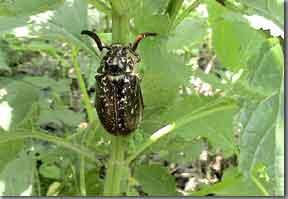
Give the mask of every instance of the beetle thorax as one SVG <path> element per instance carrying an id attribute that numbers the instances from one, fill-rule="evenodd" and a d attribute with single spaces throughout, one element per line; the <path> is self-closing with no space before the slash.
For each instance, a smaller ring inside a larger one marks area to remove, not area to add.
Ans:
<path id="1" fill-rule="evenodd" d="M 101 59 L 101 64 L 99 69 L 98 72 L 109 75 L 116 76 L 117 76 L 129 73 L 133 73 L 135 66 L 140 60 L 139 55 L 132 51 L 130 47 L 119 45 L 121 44 L 112 44 L 111 46 L 107 47 L 108 51 L 104 54 L 102 61 Z"/>

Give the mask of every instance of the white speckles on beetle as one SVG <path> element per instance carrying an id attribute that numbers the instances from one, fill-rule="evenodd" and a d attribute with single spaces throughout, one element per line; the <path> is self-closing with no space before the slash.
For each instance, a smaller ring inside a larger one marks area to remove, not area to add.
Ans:
<path id="1" fill-rule="evenodd" d="M 129 83 L 129 79 L 128 78 L 124 78 L 124 82 L 127 83 Z"/>
<path id="2" fill-rule="evenodd" d="M 143 105 L 143 101 L 141 93 L 140 82 L 141 81 L 137 73 L 136 64 L 140 62 L 140 57 L 136 51 L 139 42 L 148 35 L 149 36 L 155 36 L 155 33 L 144 33 L 138 36 L 134 43 L 126 46 L 121 44 L 112 44 L 109 46 L 101 46 L 101 42 L 97 35 L 90 33 L 86 30 L 85 34 L 92 35 L 98 46 L 99 50 L 103 52 L 103 57 L 101 61 L 100 66 L 97 71 L 96 77 L 96 92 L 95 105 L 100 120 L 104 128 L 110 133 L 116 135 L 127 135 L 136 129 L 142 117 Z M 103 51 L 107 48 L 107 52 Z"/>

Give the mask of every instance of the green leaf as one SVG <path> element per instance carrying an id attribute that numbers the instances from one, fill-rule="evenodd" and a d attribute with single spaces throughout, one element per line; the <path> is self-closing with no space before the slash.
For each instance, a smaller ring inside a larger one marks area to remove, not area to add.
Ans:
<path id="1" fill-rule="evenodd" d="M 249 59 L 248 65 L 249 75 L 248 80 L 249 84 L 252 89 L 264 94 L 267 96 L 272 94 L 279 90 L 281 84 L 283 67 L 284 67 L 283 51 L 278 39 L 272 39 L 267 40 L 261 47 L 257 54 L 256 54 Z"/>
<path id="2" fill-rule="evenodd" d="M 257 102 L 246 101 L 240 113 L 239 120 L 242 126 L 240 144 L 240 152 L 239 166 L 246 176 L 251 176 L 254 181 L 261 189 L 266 190 L 272 195 L 279 194 L 281 195 L 281 188 L 283 191 L 283 185 L 281 182 L 281 175 L 275 175 L 283 172 L 283 159 L 281 163 L 283 156 L 283 140 L 278 138 L 283 134 L 283 118 L 283 110 L 284 106 L 281 101 L 283 97 L 283 93 L 281 94 L 280 90 L 283 79 L 284 57 L 281 45 L 278 40 L 273 38 L 268 40 L 263 44 L 259 53 L 254 55 L 249 62 L 249 84 L 252 89 L 257 90 L 265 94 L 267 97 Z M 251 173 L 257 164 L 262 164 L 267 168 L 267 172 L 270 180 L 265 181 L 255 178 Z M 278 185 L 275 185 L 275 181 L 277 181 Z M 270 163 L 274 161 L 274 165 Z"/>
<path id="3" fill-rule="evenodd" d="M 29 17 L 25 16 L 20 16 L 22 17 L 16 16 L 18 17 L 12 17 L 0 16 L 0 33 L 6 32 L 12 30 L 14 28 L 21 26 L 26 25 L 29 19 Z"/>
<path id="4" fill-rule="evenodd" d="M 162 36 L 167 34 L 169 30 L 170 23 L 170 19 L 168 15 L 169 14 L 162 14 L 168 2 L 168 1 L 164 2 L 163 0 L 159 0 L 151 2 L 151 0 L 146 0 L 139 3 L 138 2 L 138 7 L 135 7 L 133 16 L 135 27 L 134 33 L 147 32 L 155 32 Z"/>
<path id="5" fill-rule="evenodd" d="M 21 140 L 19 141 L 14 141 L 10 143 L 5 143 L 0 144 L 0 171 L 11 161 L 16 158 L 16 156 L 23 147 L 23 141 Z M 4 134 L 4 133 L 8 135 L 9 134 L 13 132 L 0 132 L 0 134 Z"/>
<path id="6" fill-rule="evenodd" d="M 57 7 L 65 1 L 63 0 L 40 0 L 42 1 L 34 0 L 24 0 L 26 1 L 18 0 L 12 0 L 14 1 L 9 0 L 5 0 L 0 2 L 0 15 L 5 16 L 15 16 L 32 15 L 48 10 L 53 9 Z"/>
<path id="7" fill-rule="evenodd" d="M 175 29 L 171 34 L 171 35 L 168 40 L 168 44 L 167 45 L 168 49 L 179 49 L 184 47 L 185 46 L 189 46 L 200 43 L 204 38 L 207 34 L 207 26 L 206 21 L 200 18 L 195 17 L 193 18 L 187 18 L 182 21 Z"/>
<path id="8" fill-rule="evenodd" d="M 135 27 L 138 33 L 139 32 L 155 32 L 160 34 L 158 35 L 167 35 L 167 33 L 169 29 L 169 25 L 170 21 L 168 15 L 145 15 L 145 17 L 137 16 L 135 19 Z"/>
<path id="9" fill-rule="evenodd" d="M 169 14 L 170 20 L 171 18 L 171 20 L 173 24 L 179 11 L 182 6 L 183 2 L 183 0 L 170 0 L 166 10 L 166 13 Z"/>
<path id="10" fill-rule="evenodd" d="M 73 35 L 79 37 L 82 30 L 83 30 L 87 29 L 88 25 L 87 18 L 87 1 L 84 1 L 74 0 L 72 1 L 66 1 L 65 4 L 58 9 L 56 11 L 54 18 L 51 22 L 53 24 L 53 23 L 58 27 L 56 28 L 61 28 Z M 68 23 L 72 21 L 74 22 L 72 23 Z M 53 32 L 53 26 L 51 28 Z"/>
<path id="11" fill-rule="evenodd" d="M 240 139 L 240 146 L 239 167 L 244 174 L 244 175 L 249 177 L 256 165 L 260 163 L 266 166 L 268 175 L 270 179 L 268 182 L 264 181 L 261 181 L 261 184 L 269 191 L 271 195 L 274 195 L 275 168 L 274 161 L 275 163 L 275 151 L 276 147 L 275 138 L 276 118 L 279 107 L 279 100 L 278 95 L 274 95 L 261 101 L 257 104 L 246 104 L 243 108 L 245 111 L 242 112 L 242 116 L 240 121 L 242 127 Z"/>
<path id="12" fill-rule="evenodd" d="M 214 147 L 222 150 L 225 155 L 230 155 L 236 150 L 235 146 L 233 129 L 233 121 L 237 108 L 237 106 L 234 101 L 220 97 L 202 97 L 193 95 L 193 96 L 186 97 L 178 101 L 165 112 L 162 116 L 171 123 L 175 122 L 175 129 L 173 133 L 187 140 L 192 140 L 199 136 L 206 137 L 209 141 Z"/>
<path id="13" fill-rule="evenodd" d="M 0 177 L 0 196 L 31 196 L 33 193 L 33 189 L 34 167 L 34 163 L 33 159 L 24 152 L 20 153 L 18 158 L 13 160 L 9 162 L 3 170 L 1 170 Z"/>
<path id="14" fill-rule="evenodd" d="M 20 124 L 26 117 L 29 114 L 33 104 L 37 102 L 39 94 L 38 95 L 39 90 L 38 90 L 34 87 L 28 84 L 26 84 L 20 81 L 14 81 L 12 82 L 6 86 L 2 87 L 2 88 L 7 94 L 2 100 L 0 103 L 0 106 L 3 112 L 3 114 L 0 118 L 0 125 L 3 129 L 8 130 Z"/>
<path id="15" fill-rule="evenodd" d="M 3 70 L 10 70 L 8 63 L 7 54 L 3 49 L 2 50 L 0 45 L 0 71 Z"/>
<path id="16" fill-rule="evenodd" d="M 168 4 L 168 0 L 156 0 L 158 1 L 152 0 L 144 0 L 146 1 L 140 0 L 136 0 L 132 1 L 128 0 L 121 0 L 120 2 L 120 6 L 117 7 L 117 10 L 120 10 L 120 14 L 121 13 L 128 15 L 133 19 L 137 21 L 137 20 L 141 20 L 141 19 L 146 21 L 148 20 L 142 19 L 148 16 L 161 16 L 161 15 L 165 10 Z M 135 23 L 135 26 L 141 28 L 140 24 Z M 154 23 L 153 21 L 150 22 Z"/>
<path id="17" fill-rule="evenodd" d="M 237 105 L 233 100 L 223 97 L 201 97 L 193 95 L 177 99 L 166 109 L 154 110 L 156 113 L 151 113 L 146 117 L 141 126 L 144 130 L 144 132 L 155 132 L 168 124 L 172 128 L 168 132 L 168 134 L 161 134 L 160 142 L 155 142 L 159 135 L 153 134 L 153 138 L 147 138 L 147 141 L 141 144 L 140 150 L 144 150 L 153 144 L 157 151 L 164 149 L 170 150 L 171 143 L 174 140 L 189 142 L 200 136 L 207 138 L 214 148 L 215 150 L 220 149 L 226 157 L 234 153 L 237 153 L 237 149 L 234 138 L 234 132 L 233 127 L 235 111 L 237 110 Z"/>
<path id="18" fill-rule="evenodd" d="M 106 3 L 101 0 L 89 0 L 89 3 L 93 5 L 100 11 L 108 15 L 112 14 L 111 13 L 111 9 Z"/>
<path id="19" fill-rule="evenodd" d="M 139 194 L 137 190 L 133 187 L 132 187 L 127 191 L 126 196 L 130 197 L 133 196 L 131 197 L 139 196 Z"/>
<path id="20" fill-rule="evenodd" d="M 282 28 L 280 29 L 284 29 L 284 0 L 252 0 L 254 1 L 248 0 L 241 0 L 239 1 L 248 6 L 248 8 L 252 9 L 253 12 L 251 13 L 253 14 L 255 13 L 265 17 L 273 21 L 279 26 Z"/>
<path id="21" fill-rule="evenodd" d="M 50 15 L 46 16 L 42 16 L 40 15 L 32 20 L 31 24 L 33 29 L 38 36 L 38 34 L 55 39 L 60 39 L 76 45 L 86 50 L 97 59 L 98 56 L 92 46 L 91 46 L 89 38 L 81 36 L 81 30 L 88 30 L 88 18 L 87 16 L 88 4 L 86 0 L 72 0 L 70 1 L 65 1 L 64 5 L 62 6 Z M 43 19 L 42 21 L 38 18 Z"/>
<path id="22" fill-rule="evenodd" d="M 150 133 L 158 129 L 163 126 L 163 120 L 160 115 L 163 111 L 165 112 L 166 108 L 172 105 L 177 97 L 179 93 L 179 86 L 187 81 L 189 73 L 188 72 L 189 68 L 185 66 L 182 60 L 177 57 L 166 52 L 159 52 L 159 49 L 155 48 L 149 49 L 147 45 L 147 54 L 143 53 L 143 64 L 146 68 L 143 76 L 143 79 L 141 84 L 145 107 L 144 112 L 144 120 L 141 127 L 145 130 L 143 131 Z"/>
<path id="23" fill-rule="evenodd" d="M 262 195 L 261 193 L 255 185 L 241 174 L 236 168 L 233 168 L 228 170 L 224 173 L 222 181 L 218 183 L 211 185 L 207 185 L 200 188 L 200 191 L 190 193 L 191 196 L 205 196 L 209 194 L 214 194 L 217 196 L 257 196 Z"/>
<path id="24" fill-rule="evenodd" d="M 26 130 L 21 132 L 14 132 L 10 134 L 5 134 L 1 133 L 0 136 L 0 143 L 6 143 L 11 142 L 17 140 L 22 140 L 30 138 L 34 138 L 40 140 L 50 142 L 60 146 L 60 147 L 68 149 L 71 151 L 78 153 L 78 154 L 83 156 L 98 164 L 100 162 L 94 157 L 96 157 L 94 153 L 86 148 L 81 146 L 77 144 L 72 144 L 68 141 L 65 139 L 54 136 L 48 135 L 47 133 L 43 133 L 39 131 L 35 132 L 30 130 Z"/>
<path id="25" fill-rule="evenodd" d="M 213 41 L 217 55 L 223 65 L 229 69 L 235 70 L 241 68 L 245 68 L 247 83 L 243 83 L 248 89 L 260 94 L 261 98 L 252 102 L 246 99 L 245 104 L 240 113 L 240 121 L 242 128 L 240 139 L 240 154 L 239 167 L 244 174 L 245 178 L 254 183 L 263 194 L 267 194 L 267 189 L 269 194 L 273 195 L 275 190 L 275 185 L 272 183 L 275 182 L 275 165 L 270 163 L 275 161 L 275 133 L 276 119 L 279 107 L 278 100 L 278 95 L 283 73 L 283 54 L 281 45 L 277 39 L 268 39 L 261 33 L 249 27 L 248 23 L 240 16 L 227 11 L 224 7 L 210 1 L 209 8 L 209 18 L 213 31 Z M 257 164 L 262 164 L 267 168 L 267 172 L 270 179 L 268 182 L 257 178 L 251 174 Z"/>
<path id="26" fill-rule="evenodd" d="M 92 196 L 101 195 L 103 192 L 103 180 L 100 179 L 99 175 L 99 170 L 97 169 L 90 169 L 86 174 L 86 178 L 85 176 L 86 182 L 87 194 L 88 196 Z"/>
<path id="27" fill-rule="evenodd" d="M 216 73 L 206 73 L 202 70 L 200 69 L 196 69 L 198 70 L 193 71 L 193 76 L 194 76 L 201 79 L 204 82 L 210 84 L 213 88 L 213 90 L 217 89 L 221 89 L 222 91 L 226 91 L 230 89 L 231 89 L 232 85 L 231 86 L 231 81 L 228 81 L 228 83 L 223 84 L 223 79 L 221 79 L 214 74 Z M 227 81 L 226 78 L 225 80 Z"/>
<path id="28" fill-rule="evenodd" d="M 8 51 L 7 53 L 8 49 L 8 43 L 5 41 L 0 39 L 0 72 L 4 70 L 5 71 L 10 71 L 9 64 Z"/>
<path id="29" fill-rule="evenodd" d="M 276 180 L 275 187 L 275 195 L 280 196 L 284 196 L 284 147 L 284 132 L 285 134 L 284 127 L 284 82 L 282 79 L 282 84 L 281 89 L 279 95 L 279 106 L 277 118 L 275 140 L 275 145 L 276 143 L 275 150 L 275 179 Z"/>
<path id="30" fill-rule="evenodd" d="M 61 173 L 60 168 L 55 165 L 52 165 L 42 164 L 39 169 L 39 172 L 43 177 L 55 179 L 60 179 L 61 175 Z"/>
<path id="31" fill-rule="evenodd" d="M 16 50 L 31 51 L 41 52 L 45 52 L 50 55 L 56 58 L 59 58 L 57 57 L 57 53 L 60 54 L 61 52 L 61 50 L 56 47 L 56 46 L 51 43 L 47 43 L 43 40 L 33 40 L 28 43 L 23 43 L 15 45 L 16 46 L 11 45 L 12 48 Z"/>
<path id="32" fill-rule="evenodd" d="M 53 183 L 49 185 L 46 195 L 47 196 L 58 196 L 61 189 L 61 183 L 57 181 L 54 181 Z"/>
<path id="33" fill-rule="evenodd" d="M 156 165 L 139 165 L 135 170 L 135 177 L 139 183 L 140 183 L 144 191 L 145 192 L 149 194 L 151 196 L 174 196 L 179 195 L 176 191 L 176 185 L 175 180 L 168 172 L 166 168 Z"/>
<path id="34" fill-rule="evenodd" d="M 203 149 L 203 143 L 196 139 L 192 141 L 183 138 L 178 136 L 170 136 L 169 138 L 160 140 L 160 142 L 156 145 L 157 146 L 152 148 L 152 151 L 159 151 L 159 154 L 161 158 L 169 161 L 174 163 L 183 164 L 190 163 L 198 158 L 200 154 Z"/>
<path id="35" fill-rule="evenodd" d="M 159 13 L 165 9 L 168 5 L 168 1 L 166 0 L 156 0 L 158 1 L 152 0 L 146 0 L 142 1 L 143 5 L 142 10 L 144 15 L 146 12 L 146 15 L 151 15 Z"/>
<path id="36" fill-rule="evenodd" d="M 256 30 L 249 26 L 249 23 L 242 16 L 238 14 L 232 13 L 218 4 L 213 1 L 209 1 L 209 22 L 211 23 L 212 31 L 212 41 L 217 55 L 222 65 L 231 70 L 238 70 L 236 69 L 247 67 L 247 62 L 251 55 L 258 52 L 262 44 L 266 39 L 265 35 Z"/>
<path id="37" fill-rule="evenodd" d="M 79 113 L 76 113 L 70 110 L 64 109 L 60 110 L 46 110 L 42 111 L 40 115 L 39 122 L 41 124 L 46 124 L 51 122 L 62 123 L 70 127 L 77 127 L 81 122 L 85 121 L 83 114 Z"/>
<path id="38" fill-rule="evenodd" d="M 161 42 L 154 42 L 146 40 L 141 47 L 141 54 L 143 61 L 144 69 L 144 73 L 142 83 L 144 102 L 147 111 L 156 108 L 161 108 L 165 107 L 169 104 L 173 103 L 173 99 L 177 96 L 180 85 L 187 81 L 188 77 L 188 68 L 184 64 L 182 58 L 174 55 L 169 54 L 167 49 L 161 45 Z"/>
<path id="39" fill-rule="evenodd" d="M 52 89 L 54 92 L 59 93 L 68 92 L 70 91 L 69 87 L 70 83 L 70 80 L 68 79 L 61 79 L 58 81 L 55 80 L 47 76 L 27 76 L 22 80 L 26 83 L 30 84 L 35 87 L 41 89 Z"/>

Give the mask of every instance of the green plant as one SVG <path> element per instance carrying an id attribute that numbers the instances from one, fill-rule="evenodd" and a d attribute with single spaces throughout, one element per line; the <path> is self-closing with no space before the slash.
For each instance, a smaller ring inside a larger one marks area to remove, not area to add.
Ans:
<path id="1" fill-rule="evenodd" d="M 119 195 L 136 196 L 140 195 L 163 196 L 172 196 L 181 194 L 171 170 L 162 161 L 180 165 L 186 165 L 197 160 L 205 144 L 213 156 L 221 156 L 225 161 L 235 156 L 237 160 L 227 168 L 216 172 L 224 172 L 222 179 L 184 192 L 187 195 L 206 195 L 211 194 L 227 196 L 259 195 L 284 195 L 284 65 L 283 38 L 274 36 L 275 29 L 282 34 L 284 21 L 283 1 L 266 0 L 268 7 L 263 1 L 227 0 L 222 1 L 208 0 L 199 1 L 166 0 L 76 0 L 54 1 L 21 0 L 9 1 L 0 1 L 0 195 L 68 196 Z M 101 56 L 90 40 L 80 35 L 81 31 L 94 28 L 105 43 L 118 42 L 126 44 L 141 32 L 155 32 L 159 35 L 153 40 L 146 39 L 138 48 L 142 60 L 138 68 L 143 75 L 142 85 L 145 106 L 143 121 L 138 129 L 126 138 L 108 135 L 101 126 L 93 106 L 95 75 Z M 249 16 L 253 14 L 263 16 L 262 20 L 271 20 L 275 26 L 258 28 L 252 27 Z"/>

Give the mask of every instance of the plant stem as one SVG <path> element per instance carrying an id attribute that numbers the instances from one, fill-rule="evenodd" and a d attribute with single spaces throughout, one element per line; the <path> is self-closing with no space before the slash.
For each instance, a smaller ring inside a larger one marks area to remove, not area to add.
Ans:
<path id="1" fill-rule="evenodd" d="M 129 25 L 129 17 L 125 15 L 119 14 L 120 13 L 116 10 L 116 6 L 113 5 L 117 4 L 119 3 L 114 0 L 114 1 L 112 1 L 112 37 L 113 43 L 120 43 L 124 44 L 128 43 L 129 39 L 129 32 L 130 34 Z"/>
<path id="2" fill-rule="evenodd" d="M 131 164 L 133 160 L 134 160 L 143 152 L 154 143 L 156 142 L 162 137 L 166 135 L 170 132 L 175 128 L 175 124 L 170 124 L 166 126 L 157 131 L 151 135 L 149 139 L 140 146 L 136 152 L 126 159 L 127 165 Z"/>
<path id="3" fill-rule="evenodd" d="M 80 169 L 79 173 L 80 177 L 80 190 L 81 196 L 85 196 L 87 195 L 86 186 L 85 167 L 86 169 L 86 156 L 85 158 L 82 154 L 80 157 Z M 94 130 L 98 128 L 98 123 L 93 122 L 89 127 L 87 130 L 86 128 L 84 133 L 82 133 L 81 144 L 81 146 L 87 147 L 89 140 L 89 138 L 88 138 L 91 133 L 95 131 Z"/>
<path id="4" fill-rule="evenodd" d="M 269 194 L 261 182 L 252 174 L 251 173 L 251 178 L 252 180 L 259 189 L 263 194 L 265 196 L 269 196 Z"/>
<path id="5" fill-rule="evenodd" d="M 111 156 L 108 164 L 107 175 L 105 179 L 104 190 L 104 196 L 119 196 L 120 194 L 120 188 L 124 164 L 124 147 L 123 142 L 125 138 L 124 138 L 117 136 L 111 136 L 111 151 L 110 156 Z"/>
<path id="6" fill-rule="evenodd" d="M 91 126 L 96 120 L 94 109 L 91 103 L 90 104 L 90 99 L 87 92 L 85 83 L 82 76 L 79 64 L 78 60 L 77 62 L 78 51 L 75 47 L 72 50 L 72 59 L 74 67 L 75 72 L 77 77 L 77 79 L 82 96 L 82 97 L 88 117 L 88 120 Z M 80 156 L 80 188 L 81 194 L 82 196 L 86 196 L 86 192 L 85 173 L 85 158 L 84 156 Z M 84 135 L 86 135 L 88 131 L 87 132 L 83 134 L 83 138 L 82 139 L 81 144 L 84 145 L 86 136 Z"/>
<path id="7" fill-rule="evenodd" d="M 196 0 L 188 6 L 175 20 L 175 23 L 174 21 L 172 29 L 176 28 L 176 26 L 180 24 L 195 8 L 200 4 L 200 0 Z"/>
<path id="8" fill-rule="evenodd" d="M 80 158 L 80 169 L 79 173 L 80 177 L 80 190 L 81 196 L 86 196 L 86 187 L 85 170 L 85 157 L 81 155 Z M 87 135 L 89 131 L 88 129 L 87 131 L 86 131 L 82 134 L 81 145 L 84 146 L 85 146 L 85 143 Z"/>
<path id="9" fill-rule="evenodd" d="M 72 59 L 75 72 L 81 93 L 85 108 L 87 112 L 88 118 L 88 120 L 90 124 L 94 121 L 96 121 L 96 119 L 93 106 L 92 105 L 90 102 L 90 99 L 86 90 L 85 82 L 84 81 L 81 72 L 79 64 L 77 60 L 78 52 L 77 48 L 73 47 L 72 52 Z"/>
<path id="10" fill-rule="evenodd" d="M 120 188 L 123 178 L 123 174 L 125 166 L 124 156 L 125 152 L 125 147 L 124 143 L 127 138 L 119 136 L 111 136 L 111 144 L 110 159 L 108 163 L 107 173 L 106 174 L 104 186 L 104 196 L 119 196 L 121 192 Z M 121 6 L 126 5 L 119 0 L 112 0 L 112 37 L 113 43 L 120 43 L 124 44 L 128 42 L 129 36 L 129 17 L 124 14 L 125 13 L 120 13 L 118 9 L 121 9 Z"/>
<path id="11" fill-rule="evenodd" d="M 183 0 L 170 0 L 170 1 L 166 10 L 166 12 L 169 16 L 170 18 L 170 25 L 169 30 L 171 30 L 176 19 L 177 15 L 179 11 L 182 6 L 183 2 Z"/>
<path id="12" fill-rule="evenodd" d="M 86 157 L 82 156 L 80 158 L 80 169 L 79 173 L 80 179 L 80 190 L 81 196 L 86 196 L 87 194 L 86 189 L 86 185 L 85 170 L 85 158 Z"/>
<path id="13" fill-rule="evenodd" d="M 85 170 L 86 159 L 82 154 L 80 157 L 80 169 L 79 173 L 80 177 L 80 190 L 81 196 L 86 196 L 87 194 L 86 187 Z M 93 131 L 98 128 L 98 123 L 93 122 L 89 127 L 87 130 L 86 128 L 84 133 L 82 133 L 81 144 L 81 146 L 83 146 L 87 147 L 87 142 L 89 142 L 88 135 L 90 135 L 91 132 L 95 132 Z"/>

